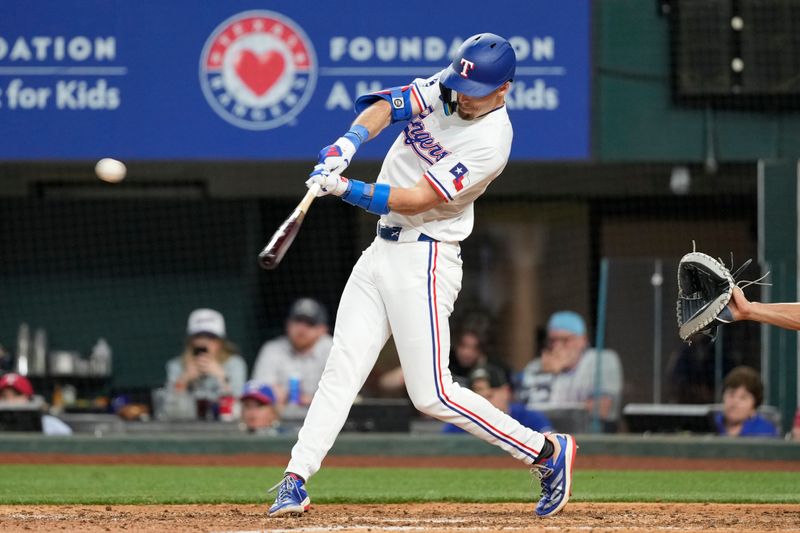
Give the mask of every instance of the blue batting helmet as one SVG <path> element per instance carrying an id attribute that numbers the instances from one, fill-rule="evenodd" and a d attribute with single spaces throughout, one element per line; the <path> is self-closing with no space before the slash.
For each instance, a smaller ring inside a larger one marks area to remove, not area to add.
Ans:
<path id="1" fill-rule="evenodd" d="M 476 97 L 486 96 L 514 77 L 516 66 L 516 54 L 508 41 L 497 35 L 490 33 L 483 33 L 472 36 L 465 41 L 458 50 L 451 65 L 446 68 L 440 79 L 441 83 L 447 88 L 466 95 Z"/>

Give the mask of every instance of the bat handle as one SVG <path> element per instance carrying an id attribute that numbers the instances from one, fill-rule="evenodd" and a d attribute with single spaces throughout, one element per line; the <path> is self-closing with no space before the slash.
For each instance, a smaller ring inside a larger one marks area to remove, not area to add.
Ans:
<path id="1" fill-rule="evenodd" d="M 320 185 L 314 182 L 309 188 L 305 195 L 297 207 L 297 209 L 305 213 L 307 212 L 311 204 L 315 199 L 320 189 Z"/>

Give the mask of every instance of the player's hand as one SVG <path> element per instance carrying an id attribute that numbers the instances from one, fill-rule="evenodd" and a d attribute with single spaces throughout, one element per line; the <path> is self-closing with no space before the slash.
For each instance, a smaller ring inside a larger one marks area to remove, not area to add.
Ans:
<path id="1" fill-rule="evenodd" d="M 317 166 L 321 166 L 332 175 L 337 175 L 342 173 L 347 167 L 356 151 L 356 148 L 352 142 L 342 137 L 333 144 L 325 147 L 319 152 L 318 162 Z"/>
<path id="2" fill-rule="evenodd" d="M 745 296 L 741 288 L 737 287 L 734 287 L 731 300 L 729 301 L 728 306 L 735 321 L 748 319 L 750 314 L 752 304 Z"/>
<path id="3" fill-rule="evenodd" d="M 337 196 L 342 196 L 348 189 L 348 179 L 336 174 L 332 174 L 327 171 L 322 164 L 318 164 L 314 169 L 306 183 L 308 188 L 315 184 L 319 185 L 320 189 L 316 196 L 318 197 L 333 194 Z"/>

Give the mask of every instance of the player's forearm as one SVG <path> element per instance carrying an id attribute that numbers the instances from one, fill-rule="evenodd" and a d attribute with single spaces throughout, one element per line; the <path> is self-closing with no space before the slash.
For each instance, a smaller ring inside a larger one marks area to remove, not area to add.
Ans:
<path id="1" fill-rule="evenodd" d="M 392 187 L 390 193 L 388 201 L 388 206 L 391 211 L 399 214 L 412 216 L 427 211 L 441 203 L 441 199 L 430 188 L 424 180 L 422 183 L 418 183 L 415 187 L 411 188 Z"/>
<path id="2" fill-rule="evenodd" d="M 796 330 L 800 330 L 800 303 L 767 303 L 751 302 L 747 315 L 743 319 L 756 321 L 773 325 L 787 329 Z"/>
<path id="3" fill-rule="evenodd" d="M 359 114 L 353 124 L 365 127 L 369 133 L 369 140 L 375 137 L 390 124 L 391 116 L 391 107 L 389 103 L 384 100 L 379 100 Z"/>

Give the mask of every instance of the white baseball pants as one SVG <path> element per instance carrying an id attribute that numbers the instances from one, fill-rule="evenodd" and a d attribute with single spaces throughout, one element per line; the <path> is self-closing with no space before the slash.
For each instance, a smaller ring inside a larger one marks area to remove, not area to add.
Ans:
<path id="1" fill-rule="evenodd" d="M 458 244 L 431 242 L 394 242 L 376 238 L 357 262 L 343 292 L 338 309 L 332 349 L 320 382 L 292 452 L 287 470 L 307 479 L 318 471 L 323 460 L 345 423 L 351 406 L 390 335 L 394 336 L 409 396 L 415 407 L 425 414 L 453 424 L 505 450 L 528 465 L 534 461 L 544 443 L 544 436 L 523 426 L 479 395 L 453 382 L 449 370 L 450 335 L 448 321 L 461 286 L 462 268 Z"/>

